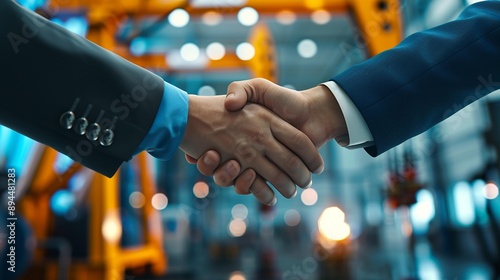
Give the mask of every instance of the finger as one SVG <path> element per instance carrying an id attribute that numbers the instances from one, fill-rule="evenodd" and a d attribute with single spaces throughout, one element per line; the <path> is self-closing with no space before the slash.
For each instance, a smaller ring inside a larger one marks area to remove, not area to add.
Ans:
<path id="1" fill-rule="evenodd" d="M 220 164 L 220 156 L 216 151 L 210 150 L 206 152 L 197 160 L 197 167 L 201 174 L 208 176 L 212 176 Z"/>
<path id="2" fill-rule="evenodd" d="M 265 156 L 271 161 L 283 172 L 297 185 L 301 187 L 306 187 L 312 179 L 311 174 L 306 166 L 299 157 L 282 144 L 278 142 L 266 144 Z M 295 188 L 284 187 L 287 188 L 283 191 L 279 188 L 282 188 L 282 185 L 277 185 L 268 179 L 279 191 L 283 193 L 285 197 L 289 197 L 295 192 Z M 257 172 L 262 175 L 260 169 L 257 169 Z"/>
<path id="3" fill-rule="evenodd" d="M 276 204 L 277 200 L 273 191 L 260 176 L 257 176 L 257 177 L 249 189 L 252 194 L 262 203 L 267 205 L 271 205 L 271 206 Z"/>
<path id="4" fill-rule="evenodd" d="M 185 154 L 185 158 L 188 163 L 192 164 L 196 164 L 198 160 L 196 158 L 189 156 L 191 155 Z"/>
<path id="5" fill-rule="evenodd" d="M 236 193 L 241 194 L 250 194 L 250 188 L 254 182 L 256 178 L 256 174 L 254 170 L 252 169 L 247 169 L 241 173 L 236 179 L 234 183 L 234 185 Z"/>
<path id="6" fill-rule="evenodd" d="M 306 135 L 291 125 L 281 120 L 275 119 L 271 123 L 271 130 L 274 137 L 287 148 L 283 153 L 280 160 L 280 155 L 275 155 L 280 161 L 275 163 L 282 168 L 287 174 L 291 175 L 292 180 L 302 187 L 307 187 L 311 181 L 311 175 L 308 171 L 306 175 L 302 164 L 307 165 L 308 170 L 316 174 L 321 173 L 324 169 L 324 162 L 319 152 L 316 147 Z M 285 153 L 288 149 L 295 154 Z M 274 153 L 271 149 L 269 152 Z"/>
<path id="7" fill-rule="evenodd" d="M 229 160 L 228 162 L 224 163 L 221 167 L 216 170 L 215 169 L 214 178 L 214 182 L 218 185 L 222 187 L 232 186 L 234 181 L 240 173 L 241 171 L 241 167 L 239 163 L 235 160 Z"/>
<path id="8" fill-rule="evenodd" d="M 249 80 L 234 82 L 229 85 L 227 91 L 225 102 L 225 108 L 229 111 L 236 111 L 242 109 L 247 102 L 253 102 L 258 103 L 264 105 L 266 100 L 265 96 L 270 86 L 275 85 L 271 82 L 267 80 L 259 78 Z"/>
<path id="9" fill-rule="evenodd" d="M 289 176 L 266 157 L 258 157 L 252 164 L 256 173 L 272 184 L 284 197 L 289 198 L 293 197 L 296 191 L 296 187 L 294 183 Z"/>

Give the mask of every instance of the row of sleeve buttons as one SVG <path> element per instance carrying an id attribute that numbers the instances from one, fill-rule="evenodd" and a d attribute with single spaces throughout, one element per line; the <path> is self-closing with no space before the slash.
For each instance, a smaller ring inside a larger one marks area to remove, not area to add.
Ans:
<path id="1" fill-rule="evenodd" d="M 75 115 L 74 111 L 76 107 L 79 102 L 79 99 L 77 99 L 70 110 L 65 112 L 61 115 L 59 120 L 61 127 L 68 130 L 72 129 L 76 134 L 84 136 L 91 141 L 98 141 L 100 145 L 105 147 L 110 146 L 113 142 L 114 137 L 114 133 L 112 129 L 113 125 L 116 120 L 116 117 L 109 128 L 103 129 L 99 123 L 104 113 L 102 110 L 99 116 L 95 122 L 89 125 L 89 121 L 87 120 L 87 116 L 92 108 L 92 104 L 88 106 L 86 111 L 82 117 L 78 118 Z"/>

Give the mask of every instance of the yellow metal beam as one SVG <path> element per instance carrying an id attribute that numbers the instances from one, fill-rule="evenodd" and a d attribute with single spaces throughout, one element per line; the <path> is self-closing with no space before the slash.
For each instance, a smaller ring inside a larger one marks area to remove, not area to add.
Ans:
<path id="1" fill-rule="evenodd" d="M 402 39 L 402 23 L 399 0 L 349 0 L 350 9 L 357 23 L 355 30 L 356 35 L 362 39 L 367 47 L 369 56 L 373 56 L 381 52 L 397 45 Z"/>
<path id="2" fill-rule="evenodd" d="M 262 14 L 274 14 L 285 10 L 297 13 L 309 13 L 315 10 L 322 9 L 331 12 L 349 12 L 353 15 L 357 27 L 355 28 L 356 34 L 366 45 L 368 54 L 372 56 L 392 47 L 399 43 L 402 38 L 402 24 L 399 0 L 307 0 L 301 1 L 279 0 L 253 0 L 243 1 L 244 5 L 239 6 L 229 5 L 215 5 L 211 7 L 197 7 L 190 4 L 189 0 L 172 0 L 168 1 L 156 0 L 145 1 L 141 0 L 50 0 L 48 7 L 54 10 L 65 9 L 80 10 L 85 9 L 89 11 L 88 15 L 91 28 L 96 24 L 109 23 L 111 18 L 116 23 L 125 16 L 135 16 L 164 15 L 176 8 L 184 8 L 193 16 L 201 15 L 208 11 L 216 11 L 224 15 L 232 15 L 244 6 L 252 7 Z M 91 34 L 90 39 L 100 44 L 114 37 L 102 38 L 93 38 Z"/>
<path id="3" fill-rule="evenodd" d="M 306 0 L 302 1 L 278 0 L 251 0 L 245 1 L 243 5 L 233 5 L 228 1 L 217 1 L 222 4 L 215 4 L 210 7 L 204 7 L 194 6 L 189 3 L 194 1 L 182 0 L 149 0 L 147 1 L 139 0 L 51 0 L 48 5 L 52 9 L 67 9 L 71 10 L 96 9 L 103 11 L 112 11 L 116 14 L 143 15 L 156 15 L 165 14 L 177 8 L 185 8 L 194 15 L 203 13 L 209 11 L 217 11 L 226 14 L 234 13 L 244 7 L 251 7 L 264 14 L 275 13 L 285 10 L 297 13 L 309 13 L 315 10 L 322 9 L 332 12 L 339 12 L 344 11 L 348 8 L 349 0 Z"/>

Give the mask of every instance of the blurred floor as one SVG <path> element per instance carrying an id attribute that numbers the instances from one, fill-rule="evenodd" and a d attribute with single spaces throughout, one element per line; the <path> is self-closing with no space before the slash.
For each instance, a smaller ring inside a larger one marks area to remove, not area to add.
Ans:
<path id="1" fill-rule="evenodd" d="M 131 274 L 127 275 L 126 280 L 158 280 L 162 279 L 169 280 L 186 280 L 190 279 L 209 280 L 218 280 L 222 279 L 241 280 L 308 279 L 312 280 L 327 279 L 360 279 L 365 280 L 408 279 L 416 279 L 431 280 L 435 279 L 466 280 L 483 280 L 492 279 L 492 273 L 488 266 L 480 260 L 471 260 L 464 257 L 436 256 L 431 255 L 429 244 L 424 242 L 417 246 L 418 256 L 414 267 L 408 263 L 408 258 L 404 252 L 395 252 L 389 253 L 378 250 L 364 249 L 360 246 L 352 252 L 351 258 L 342 265 L 342 261 L 333 262 L 323 261 L 323 254 L 312 248 L 298 248 L 284 244 L 279 245 L 279 255 L 270 253 L 263 257 L 258 251 L 250 248 L 243 250 L 237 258 L 226 262 L 210 262 L 201 252 L 197 257 L 182 264 L 179 263 L 172 267 L 168 276 L 162 277 L 135 277 Z M 267 269 L 263 265 L 262 260 L 267 260 Z"/>

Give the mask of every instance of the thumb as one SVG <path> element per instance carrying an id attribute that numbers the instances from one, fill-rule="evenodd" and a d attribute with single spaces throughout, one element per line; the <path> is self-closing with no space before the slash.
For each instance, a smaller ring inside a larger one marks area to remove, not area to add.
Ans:
<path id="1" fill-rule="evenodd" d="M 225 102 L 225 108 L 229 111 L 235 111 L 239 110 L 243 108 L 247 102 L 257 103 L 262 105 L 266 105 L 266 100 L 265 96 L 270 86 L 274 85 L 273 83 L 265 79 L 261 78 L 251 79 L 252 80 L 239 81 L 231 83 L 228 87 Z"/>
<path id="2" fill-rule="evenodd" d="M 247 90 L 246 81 L 237 81 L 239 82 L 234 82 L 229 85 L 227 91 L 226 98 L 224 103 L 225 107 L 228 111 L 236 111 L 242 109 L 245 105 L 250 99 L 251 97 Z"/>

